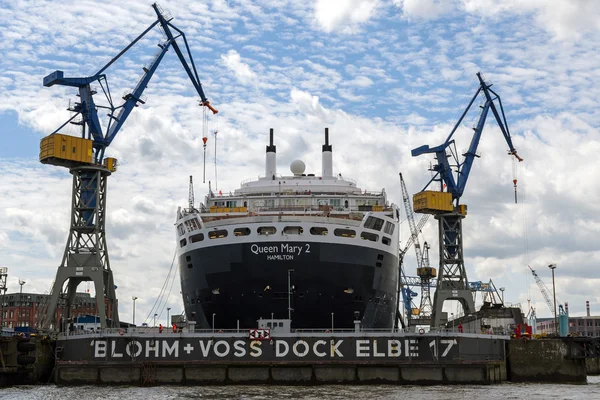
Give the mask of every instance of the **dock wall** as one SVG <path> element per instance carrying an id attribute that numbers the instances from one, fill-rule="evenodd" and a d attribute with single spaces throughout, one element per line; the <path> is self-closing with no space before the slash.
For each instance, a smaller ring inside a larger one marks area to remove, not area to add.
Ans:
<path id="1" fill-rule="evenodd" d="M 70 337 L 57 341 L 55 379 L 58 385 L 105 384 L 150 385 L 159 384 L 313 384 L 351 383 L 356 384 L 382 383 L 391 384 L 495 384 L 507 380 L 505 357 L 505 337 L 486 335 L 450 335 L 366 334 L 360 335 L 320 334 L 292 334 L 274 337 L 269 340 L 252 340 L 243 334 L 189 334 L 162 335 L 100 335 L 84 337 Z"/>
<path id="2" fill-rule="evenodd" d="M 546 339 L 542 340 L 512 340 L 507 342 L 507 364 L 508 380 L 514 382 L 536 382 L 559 383 L 586 383 L 587 378 L 586 369 L 586 361 L 568 341 L 560 339 Z"/>
<path id="3" fill-rule="evenodd" d="M 65 364 L 57 363 L 55 379 L 58 385 L 113 384 L 138 385 L 177 384 L 203 385 L 244 384 L 333 384 L 338 383 L 361 384 L 401 384 L 420 385 L 443 384 L 496 384 L 506 380 L 506 365 L 502 362 L 495 362 L 460 364 L 359 364 L 355 363 L 299 364 L 282 363 L 278 364 L 211 364 L 194 362 L 190 363 L 145 362 L 141 363 Z"/>

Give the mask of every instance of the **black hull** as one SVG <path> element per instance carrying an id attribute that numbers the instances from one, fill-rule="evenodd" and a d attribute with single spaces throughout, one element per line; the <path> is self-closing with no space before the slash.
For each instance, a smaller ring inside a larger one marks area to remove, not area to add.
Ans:
<path id="1" fill-rule="evenodd" d="M 398 258 L 388 252 L 361 246 L 324 243 L 265 242 L 254 244 L 250 243 L 232 244 L 190 250 L 181 254 L 179 260 L 183 300 L 188 318 L 195 316 L 198 328 L 211 329 L 214 313 L 215 329 L 236 329 L 238 325 L 242 329 L 257 327 L 258 318 L 288 318 L 288 270 L 293 269 L 291 273 L 291 287 L 292 327 L 304 329 L 326 329 L 332 326 L 332 314 L 335 329 L 354 328 L 355 311 L 358 311 L 363 328 L 392 328 L 397 301 Z"/>

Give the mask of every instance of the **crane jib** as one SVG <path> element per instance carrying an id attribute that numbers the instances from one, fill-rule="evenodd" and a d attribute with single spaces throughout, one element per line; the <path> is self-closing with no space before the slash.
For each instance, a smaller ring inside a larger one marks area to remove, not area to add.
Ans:
<path id="1" fill-rule="evenodd" d="M 69 106 L 69 110 L 76 114 L 63 124 L 53 133 L 57 133 L 69 123 L 81 126 L 81 137 L 91 139 L 94 156 L 93 164 L 101 164 L 106 150 L 121 129 L 133 109 L 141 104 L 145 104 L 143 93 L 159 65 L 169 48 L 173 48 L 200 98 L 200 105 L 209 109 L 215 114 L 218 112 L 210 103 L 204 93 L 185 34 L 171 23 L 172 17 L 166 13 L 156 4 L 151 5 L 157 14 L 157 19 L 138 36 L 106 64 L 100 68 L 96 74 L 86 77 L 65 77 L 63 71 L 57 70 L 44 77 L 43 85 L 47 87 L 58 85 L 77 87 L 79 91 L 79 99 Z M 153 59 L 143 67 L 143 73 L 133 89 L 124 93 L 122 97 L 124 102 L 120 104 L 113 103 L 113 99 L 104 71 L 128 51 L 135 44 L 157 25 L 158 24 L 168 39 L 158 44 L 160 49 Z M 56 161 L 58 157 L 49 157 L 42 162 L 71 167 L 78 162 L 72 159 Z M 99 90 L 91 85 L 95 83 L 100 85 L 108 105 L 97 105 L 93 97 Z M 108 122 L 104 131 L 98 113 L 98 109 L 108 109 Z M 183 41 L 187 58 L 176 40 L 179 38 Z M 176 36 L 171 32 L 171 28 L 177 32 Z"/>

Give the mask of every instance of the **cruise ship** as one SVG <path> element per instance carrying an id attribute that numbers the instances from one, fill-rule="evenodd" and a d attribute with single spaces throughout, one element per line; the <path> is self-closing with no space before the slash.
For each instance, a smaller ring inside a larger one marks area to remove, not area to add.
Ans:
<path id="1" fill-rule="evenodd" d="M 238 189 L 228 194 L 210 192 L 198 207 L 178 208 L 176 224 L 181 291 L 187 318 L 196 321 L 196 328 L 225 330 L 256 328 L 258 319 L 291 319 L 291 328 L 299 329 L 350 329 L 360 320 L 362 328 L 391 329 L 396 318 L 399 265 L 399 211 L 397 206 L 388 202 L 385 190 L 372 192 L 360 189 L 354 180 L 333 173 L 332 162 L 333 153 L 326 127 L 322 155 L 321 176 L 305 172 L 305 164 L 300 160 L 292 161 L 289 174 L 277 174 L 276 151 L 271 128 L 270 142 L 266 147 L 266 164 L 264 176 L 244 181 Z"/>

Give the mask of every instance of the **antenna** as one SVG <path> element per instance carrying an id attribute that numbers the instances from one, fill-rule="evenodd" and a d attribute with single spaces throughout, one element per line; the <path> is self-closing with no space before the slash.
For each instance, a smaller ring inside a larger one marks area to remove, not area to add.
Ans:
<path id="1" fill-rule="evenodd" d="M 214 160 L 215 178 L 215 191 L 219 190 L 218 189 L 217 169 L 217 137 L 218 129 L 215 129 L 213 133 L 214 133 L 215 148 L 214 155 Z"/>
<path id="2" fill-rule="evenodd" d="M 192 210 L 194 209 L 194 196 L 193 181 L 193 177 L 194 176 L 190 175 L 189 180 L 189 209 Z"/>

